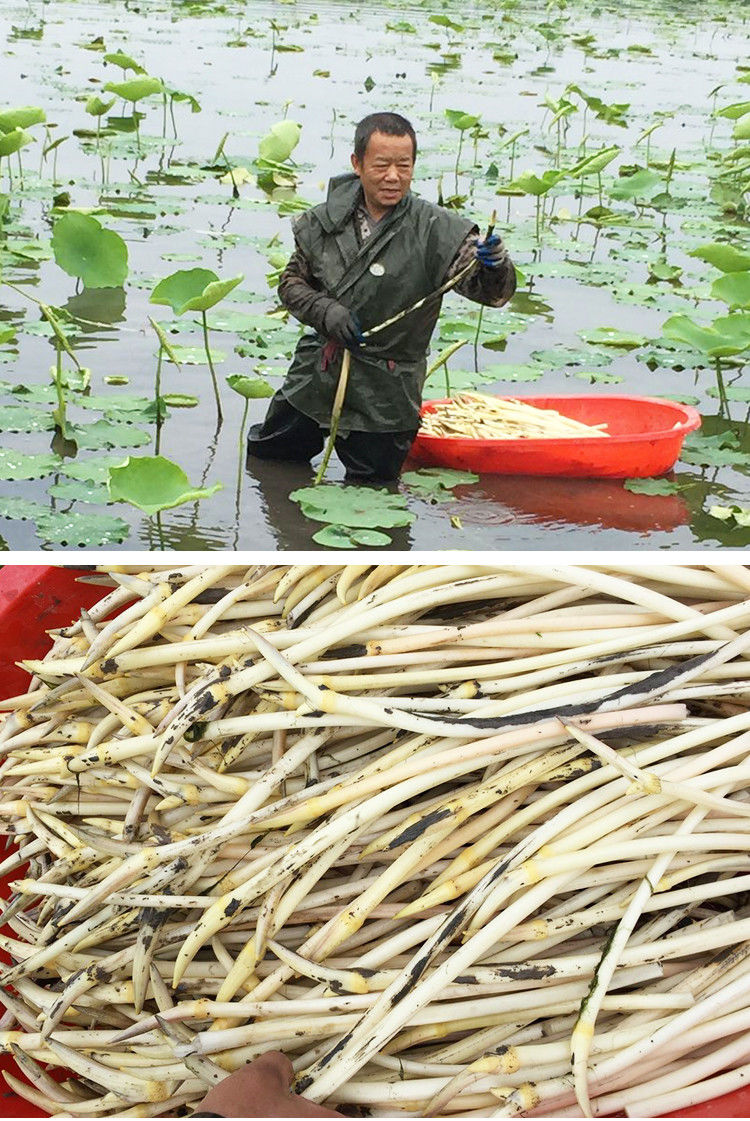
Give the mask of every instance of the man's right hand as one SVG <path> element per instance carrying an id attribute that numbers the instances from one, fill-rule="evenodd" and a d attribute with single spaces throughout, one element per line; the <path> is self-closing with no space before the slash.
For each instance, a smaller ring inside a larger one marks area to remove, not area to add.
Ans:
<path id="1" fill-rule="evenodd" d="M 199 1105 L 196 1116 L 212 1115 L 228 1118 L 273 1118 L 312 1117 L 337 1118 L 343 1115 L 293 1093 L 290 1088 L 294 1072 L 291 1061 L 279 1051 L 270 1051 L 229 1075 L 210 1090 Z"/>
<path id="2" fill-rule="evenodd" d="M 362 329 L 357 316 L 342 304 L 335 302 L 326 310 L 323 321 L 323 334 L 338 344 L 348 349 L 356 349 L 363 341 Z"/>

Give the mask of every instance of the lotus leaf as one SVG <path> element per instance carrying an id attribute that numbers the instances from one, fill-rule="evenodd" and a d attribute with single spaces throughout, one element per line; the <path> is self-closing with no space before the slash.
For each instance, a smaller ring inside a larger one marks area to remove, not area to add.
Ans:
<path id="1" fill-rule="evenodd" d="M 152 515 L 162 510 L 175 507 L 189 501 L 195 501 L 209 496 L 223 487 L 220 482 L 209 488 L 193 488 L 181 466 L 162 456 L 129 457 L 122 466 L 110 468 L 108 485 L 111 499 L 115 501 L 125 501 Z"/>
<path id="2" fill-rule="evenodd" d="M 259 155 L 262 160 L 267 160 L 276 163 L 284 163 L 290 156 L 298 144 L 301 133 L 301 127 L 298 123 L 291 120 L 285 119 L 274 124 L 268 134 L 262 138 L 259 144 Z"/>
<path id="3" fill-rule="evenodd" d="M 341 548 L 374 547 L 391 545 L 391 539 L 388 535 L 372 529 L 352 529 L 344 526 L 328 525 L 314 534 L 312 540 L 324 547 Z"/>
<path id="4" fill-rule="evenodd" d="M 407 510 L 404 496 L 381 489 L 355 486 L 320 485 L 296 490 L 289 495 L 292 500 L 298 502 L 303 513 L 311 519 L 340 526 L 372 528 L 406 526 L 414 520 L 415 515 Z"/>
<path id="5" fill-rule="evenodd" d="M 750 270 L 750 253 L 741 250 L 732 245 L 721 242 L 712 242 L 698 246 L 688 254 L 714 266 L 724 273 L 744 272 Z"/>
<path id="6" fill-rule="evenodd" d="M 115 103 L 116 99 L 104 100 L 97 95 L 93 95 L 87 99 L 85 109 L 88 114 L 95 117 L 100 117 L 107 113 Z"/>
<path id="7" fill-rule="evenodd" d="M 638 478 L 625 479 L 623 485 L 625 490 L 636 494 L 657 495 L 670 495 L 678 493 L 684 487 L 675 481 L 662 478 Z"/>
<path id="8" fill-rule="evenodd" d="M 401 482 L 420 496 L 436 502 L 449 501 L 453 500 L 455 496 L 450 493 L 453 488 L 463 484 L 478 482 L 479 476 L 470 472 L 437 467 L 405 472 L 401 477 Z"/>
<path id="9" fill-rule="evenodd" d="M 750 271 L 728 273 L 714 281 L 711 290 L 712 296 L 723 301 L 732 309 L 750 309 Z"/>
<path id="10" fill-rule="evenodd" d="M 738 140 L 745 140 L 750 139 L 750 111 L 737 121 L 733 129 L 733 137 Z"/>
<path id="11" fill-rule="evenodd" d="M 743 101 L 726 106 L 716 112 L 717 117 L 736 120 L 750 113 L 750 101 Z"/>
<path id="12" fill-rule="evenodd" d="M 94 288 L 121 287 L 128 274 L 128 253 L 126 244 L 119 234 L 103 227 L 95 218 L 71 210 L 59 217 L 55 223 L 52 238 L 52 247 L 57 264 L 68 274 L 80 279 L 85 287 Z"/>
<path id="13" fill-rule="evenodd" d="M 0 429 L 7 432 L 26 433 L 50 430 L 54 429 L 55 425 L 54 419 L 49 413 L 41 411 L 28 404 L 8 404 L 0 406 Z"/>
<path id="14" fill-rule="evenodd" d="M 64 461 L 61 467 L 61 473 L 73 479 L 102 483 L 108 483 L 110 467 L 121 466 L 127 461 L 127 457 L 121 453 L 117 454 L 93 456 L 86 459 L 70 461 Z"/>
<path id="15" fill-rule="evenodd" d="M 0 133 L 0 158 L 9 156 L 16 152 L 33 141 L 31 134 L 20 128 L 16 128 L 4 133 Z"/>
<path id="16" fill-rule="evenodd" d="M 685 315 L 677 315 L 669 318 L 663 325 L 663 332 L 666 338 L 686 343 L 702 354 L 714 359 L 730 356 L 741 353 L 750 347 L 750 316 L 739 313 L 733 313 L 726 316 L 717 318 L 711 326 L 701 326 Z"/>
<path id="17" fill-rule="evenodd" d="M 540 176 L 530 171 L 526 171 L 511 182 L 510 187 L 523 193 L 535 196 L 541 196 L 545 194 L 563 178 L 566 172 L 558 169 L 551 169 L 546 171 Z"/>
<path id="18" fill-rule="evenodd" d="M 25 129 L 39 123 L 44 123 L 46 119 L 46 113 L 41 107 L 26 106 L 0 112 L 0 133 L 7 133 L 17 129 Z"/>
<path id="19" fill-rule="evenodd" d="M 716 466 L 729 465 L 744 466 L 750 464 L 750 453 L 742 452 L 739 447 L 739 439 L 733 431 L 725 431 L 709 436 L 692 433 L 685 438 L 680 458 L 685 463 L 701 466 Z"/>
<path id="20" fill-rule="evenodd" d="M 105 54 L 103 58 L 105 62 L 118 66 L 125 71 L 132 70 L 136 73 L 141 75 L 146 74 L 145 69 L 136 61 L 131 57 L 120 51 Z"/>
<path id="21" fill-rule="evenodd" d="M 452 126 L 462 131 L 472 128 L 479 124 L 480 116 L 469 114 L 463 111 L 445 109 L 445 114 L 446 118 Z"/>
<path id="22" fill-rule="evenodd" d="M 135 103 L 146 97 L 164 93 L 162 80 L 145 75 L 143 76 L 119 82 L 107 82 L 102 89 L 115 94 L 124 100 Z"/>
<path id="23" fill-rule="evenodd" d="M 643 345 L 647 342 L 645 337 L 634 333 L 624 332 L 612 327 L 600 327 L 590 331 L 583 331 L 579 332 L 581 338 L 588 343 L 595 345 L 608 346 L 625 349 L 634 349 Z"/>
<path id="24" fill-rule="evenodd" d="M 232 389 L 245 399 L 264 398 L 272 396 L 274 391 L 265 379 L 258 377 L 251 377 L 246 375 L 236 374 L 226 376 L 226 380 Z"/>
<path id="25" fill-rule="evenodd" d="M 48 488 L 47 492 L 51 497 L 67 500 L 74 500 L 105 505 L 109 500 L 109 494 L 106 483 L 98 483 L 87 480 L 72 480 L 56 482 Z"/>
<path id="26" fill-rule="evenodd" d="M 608 189 L 611 197 L 617 200 L 633 200 L 638 199 L 647 200 L 653 197 L 664 185 L 664 180 L 660 175 L 648 169 L 639 169 L 632 174 L 621 178 Z"/>
<path id="27" fill-rule="evenodd" d="M 244 279 L 243 274 L 222 282 L 212 270 L 197 268 L 188 270 L 179 270 L 159 282 L 153 290 L 150 299 L 152 303 L 169 305 L 176 314 L 180 315 L 189 310 L 206 311 L 218 303 Z"/>
<path id="28" fill-rule="evenodd" d="M 47 508 L 44 512 L 34 518 L 40 538 L 48 543 L 77 548 L 102 546 L 120 543 L 128 537 L 130 528 L 124 520 L 114 515 L 81 513 L 77 511 L 54 511 Z"/>
<path id="29" fill-rule="evenodd" d="M 61 466 L 62 460 L 57 456 L 50 454 L 28 454 L 12 449 L 0 448 L 0 478 L 7 480 L 24 480 L 44 478 L 53 473 Z"/>
<path id="30" fill-rule="evenodd" d="M 142 446 L 150 442 L 149 434 L 131 424 L 123 423 L 116 423 L 108 419 L 103 418 L 89 425 L 70 425 L 71 438 L 75 440 L 79 448 L 92 449 Z"/>

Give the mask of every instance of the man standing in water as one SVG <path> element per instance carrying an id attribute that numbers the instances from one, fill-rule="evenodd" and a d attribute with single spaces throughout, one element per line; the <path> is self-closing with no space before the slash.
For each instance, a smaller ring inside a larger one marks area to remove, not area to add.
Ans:
<path id="1" fill-rule="evenodd" d="M 396 113 L 373 113 L 356 125 L 351 173 L 330 180 L 327 201 L 302 214 L 294 224 L 295 250 L 278 283 L 280 301 L 300 322 L 314 329 L 301 337 L 283 387 L 274 395 L 263 423 L 250 428 L 247 453 L 261 458 L 308 461 L 323 448 L 345 347 L 351 351 L 350 375 L 335 445 L 350 482 L 388 481 L 397 477 L 417 430 L 428 348 L 440 309 L 439 297 L 367 340 L 362 333 L 431 294 L 475 260 L 477 266 L 455 285 L 457 291 L 475 302 L 500 307 L 515 293 L 515 270 L 500 237 L 494 234 L 482 241 L 476 224 L 413 194 L 410 190 L 417 150 L 416 136 L 410 122 Z"/>

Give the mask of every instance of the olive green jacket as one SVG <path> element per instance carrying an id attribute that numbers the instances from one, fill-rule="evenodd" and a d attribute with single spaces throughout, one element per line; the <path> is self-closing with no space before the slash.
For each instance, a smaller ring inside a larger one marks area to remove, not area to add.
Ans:
<path id="1" fill-rule="evenodd" d="M 364 331 L 396 315 L 439 287 L 456 253 L 475 224 L 409 192 L 361 246 L 357 237 L 355 213 L 363 195 L 358 177 L 351 174 L 331 180 L 327 201 L 300 215 L 294 226 L 295 242 L 309 264 L 315 289 L 355 311 Z M 339 428 L 341 436 L 353 430 L 385 432 L 417 430 L 429 343 L 441 308 L 438 298 L 377 335 L 352 352 L 349 380 Z M 302 336 L 280 393 L 298 410 L 328 428 L 341 365 L 341 349 L 331 358 L 324 336 L 316 332 Z"/>

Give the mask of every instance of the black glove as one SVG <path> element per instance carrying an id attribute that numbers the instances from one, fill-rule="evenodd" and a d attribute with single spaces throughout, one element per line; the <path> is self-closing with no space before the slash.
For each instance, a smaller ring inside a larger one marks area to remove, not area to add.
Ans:
<path id="1" fill-rule="evenodd" d="M 485 267 L 493 269 L 500 268 L 504 263 L 507 257 L 507 251 L 499 235 L 492 234 L 483 241 L 478 242 L 476 248 L 476 256 L 480 264 Z"/>
<path id="2" fill-rule="evenodd" d="M 326 310 L 323 319 L 323 334 L 340 345 L 348 349 L 356 349 L 363 341 L 362 329 L 357 316 L 342 304 L 335 302 Z"/>

